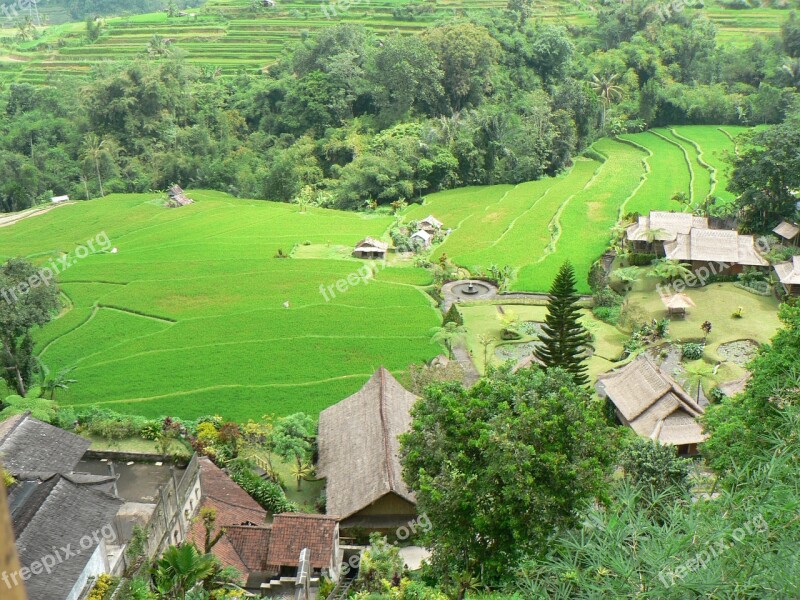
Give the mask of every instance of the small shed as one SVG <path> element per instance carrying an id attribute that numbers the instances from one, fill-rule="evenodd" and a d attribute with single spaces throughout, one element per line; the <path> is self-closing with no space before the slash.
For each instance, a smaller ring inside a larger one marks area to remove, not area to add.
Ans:
<path id="1" fill-rule="evenodd" d="M 797 224 L 786 221 L 782 221 L 777 227 L 773 229 L 773 232 L 788 243 L 795 245 L 800 244 L 800 228 Z"/>
<path id="2" fill-rule="evenodd" d="M 424 230 L 420 229 L 412 234 L 410 237 L 412 241 L 420 245 L 425 248 L 428 248 L 431 244 L 433 237 L 431 234 Z"/>
<path id="3" fill-rule="evenodd" d="M 388 244 L 375 239 L 371 237 L 367 237 L 359 242 L 356 246 L 353 252 L 353 256 L 357 258 L 368 259 L 385 259 L 388 249 Z"/>
<path id="4" fill-rule="evenodd" d="M 442 222 L 437 219 L 432 215 L 430 215 L 425 218 L 419 221 L 418 225 L 420 229 L 432 235 L 441 230 L 442 226 L 443 226 Z"/>
<path id="5" fill-rule="evenodd" d="M 662 296 L 662 300 L 667 310 L 668 316 L 676 316 L 685 317 L 687 309 L 695 306 L 695 304 L 690 297 L 683 293 L 677 293 L 671 296 Z"/>
<path id="6" fill-rule="evenodd" d="M 61 196 L 56 196 L 51 198 L 51 202 L 54 204 L 58 204 L 62 203 L 67 202 L 71 199 L 68 195 L 63 195 Z"/>
<path id="7" fill-rule="evenodd" d="M 183 189 L 177 185 L 173 185 L 168 191 L 169 200 L 167 206 L 172 208 L 176 208 L 192 204 L 194 201 L 186 195 Z"/>

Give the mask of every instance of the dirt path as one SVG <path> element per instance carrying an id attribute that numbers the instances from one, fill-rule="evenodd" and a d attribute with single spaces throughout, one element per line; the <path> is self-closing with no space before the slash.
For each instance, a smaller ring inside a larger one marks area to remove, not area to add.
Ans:
<path id="1" fill-rule="evenodd" d="M 75 203 L 71 202 L 58 204 L 50 206 L 32 208 L 18 213 L 7 214 L 4 216 L 0 216 L 0 227 L 10 226 L 20 221 L 47 213 L 59 207 Z"/>

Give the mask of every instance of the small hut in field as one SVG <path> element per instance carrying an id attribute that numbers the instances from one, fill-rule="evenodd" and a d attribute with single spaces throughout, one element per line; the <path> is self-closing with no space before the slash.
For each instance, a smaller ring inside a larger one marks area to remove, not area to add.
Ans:
<path id="1" fill-rule="evenodd" d="M 787 294 L 800 297 L 800 256 L 794 256 L 791 261 L 775 264 L 774 268 L 779 279 Z"/>
<path id="2" fill-rule="evenodd" d="M 662 300 L 669 316 L 674 316 L 685 317 L 687 309 L 695 306 L 695 303 L 685 293 L 677 293 L 669 297 L 662 296 Z"/>
<path id="3" fill-rule="evenodd" d="M 192 204 L 194 201 L 186 195 L 183 189 L 177 185 L 173 185 L 168 191 L 169 201 L 168 199 L 167 206 L 171 208 L 176 208 Z"/>
<path id="4" fill-rule="evenodd" d="M 353 257 L 364 259 L 385 259 L 388 251 L 388 244 L 375 239 L 371 237 L 367 237 L 359 242 L 356 246 L 353 252 Z"/>
<path id="5" fill-rule="evenodd" d="M 361 527 L 373 530 L 390 530 L 407 523 L 416 516 L 416 499 L 403 480 L 399 455 L 400 447 L 399 436 L 409 430 L 411 425 L 411 408 L 418 398 L 406 389 L 382 366 L 358 392 L 322 412 L 319 421 L 319 457 L 317 473 L 326 479 L 326 514 L 339 516 L 341 528 Z"/>
<path id="6" fill-rule="evenodd" d="M 418 224 L 419 229 L 426 232 L 432 236 L 434 235 L 442 229 L 443 223 L 437 219 L 433 215 L 429 215 L 429 216 L 419 221 Z"/>

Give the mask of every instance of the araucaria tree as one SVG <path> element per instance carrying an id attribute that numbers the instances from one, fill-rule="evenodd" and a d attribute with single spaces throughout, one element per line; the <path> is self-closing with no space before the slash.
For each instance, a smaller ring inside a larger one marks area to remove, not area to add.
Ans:
<path id="1" fill-rule="evenodd" d="M 25 396 L 32 379 L 36 360 L 33 354 L 32 330 L 49 322 L 59 305 L 58 291 L 55 285 L 47 285 L 38 271 L 31 263 L 21 259 L 11 259 L 0 267 L 0 338 L 0 374 L 10 388 L 15 389 L 19 395 Z"/>
<path id="2" fill-rule="evenodd" d="M 603 488 L 615 445 L 615 430 L 606 423 L 601 403 L 593 400 L 586 389 L 576 384 L 570 374 L 560 369 L 543 370 L 538 368 L 511 373 L 497 370 L 468 390 L 455 383 L 432 384 L 414 408 L 412 428 L 401 440 L 404 479 L 416 494 L 419 514 L 426 514 L 433 525 L 424 542 L 432 551 L 432 566 L 461 598 L 477 577 L 486 585 L 496 585 L 516 577 L 509 565 L 517 564 L 522 557 L 540 557 L 546 550 L 548 539 L 558 531 L 576 525 L 579 506 L 596 498 Z"/>
<path id="3" fill-rule="evenodd" d="M 586 385 L 588 381 L 585 362 L 586 347 L 591 343 L 590 333 L 580 323 L 580 310 L 578 306 L 579 297 L 577 293 L 574 269 L 570 262 L 564 262 L 549 292 L 548 313 L 542 330 L 541 345 L 537 346 L 534 354 L 548 367 L 561 367 L 572 375 L 578 385 Z"/>

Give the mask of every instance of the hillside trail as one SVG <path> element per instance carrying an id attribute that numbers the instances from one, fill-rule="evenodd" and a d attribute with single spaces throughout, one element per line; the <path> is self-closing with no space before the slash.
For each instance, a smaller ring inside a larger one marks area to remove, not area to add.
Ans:
<path id="1" fill-rule="evenodd" d="M 75 204 L 71 202 L 69 203 L 63 203 L 51 206 L 39 207 L 16 213 L 15 213 L 0 217 L 0 227 L 5 227 L 30 218 L 44 214 L 53 210 L 61 206 L 69 205 L 70 204 Z"/>

